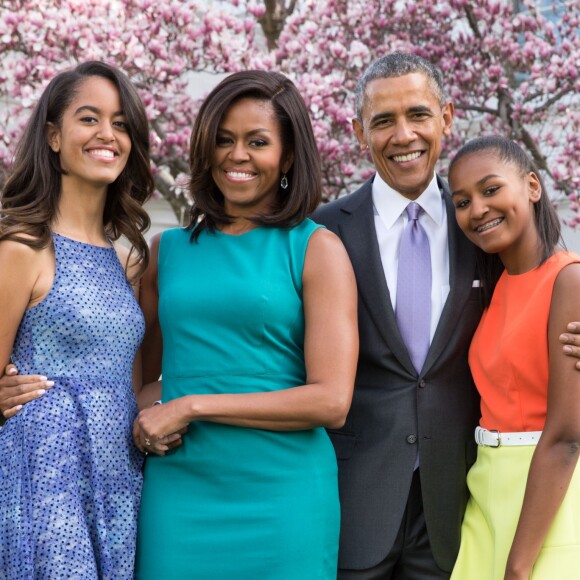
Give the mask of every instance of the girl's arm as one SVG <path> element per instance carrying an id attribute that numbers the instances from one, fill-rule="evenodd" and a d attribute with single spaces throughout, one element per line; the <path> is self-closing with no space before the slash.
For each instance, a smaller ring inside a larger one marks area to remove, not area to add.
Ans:
<path id="1" fill-rule="evenodd" d="M 20 242 L 4 240 L 0 244 L 0 307 L 0 377 L 4 375 L 4 370 L 10 359 L 14 342 L 19 325 L 27 308 L 40 302 L 46 295 L 51 287 L 54 274 L 50 267 L 51 256 L 48 249 L 38 251 Z M 20 389 L 16 386 L 16 393 L 9 391 L 9 396 L 3 399 L 1 409 L 7 419 L 18 412 Z M 28 395 L 35 399 L 43 393 L 37 393 L 39 386 L 45 385 L 46 377 L 29 376 L 36 390 Z"/>
<path id="2" fill-rule="evenodd" d="M 190 395 L 142 411 L 138 418 L 140 437 L 152 441 L 177 431 L 193 421 L 201 420 L 247 427 L 282 431 L 307 429 L 318 426 L 339 427 L 344 423 L 351 403 L 358 354 L 357 297 L 354 273 L 345 249 L 339 239 L 328 230 L 317 230 L 311 237 L 306 254 L 303 275 L 303 293 L 305 320 L 305 342 L 306 384 L 278 391 L 243 394 Z"/>
<path id="3" fill-rule="evenodd" d="M 551 304 L 548 333 L 549 357 L 549 378 L 547 416 L 545 426 L 531 463 L 522 510 L 506 567 L 505 580 L 528 579 L 552 523 L 565 495 L 577 463 L 580 449 L 580 375 L 571 360 L 563 353 L 559 338 L 569 321 L 580 319 L 580 304 L 578 297 L 580 286 L 580 264 L 571 264 L 561 271 L 555 282 Z"/>

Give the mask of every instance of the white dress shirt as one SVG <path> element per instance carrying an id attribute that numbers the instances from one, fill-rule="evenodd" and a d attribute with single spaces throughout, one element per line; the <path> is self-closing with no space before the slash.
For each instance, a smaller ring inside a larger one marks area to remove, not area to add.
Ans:
<path id="1" fill-rule="evenodd" d="M 432 275 L 431 304 L 430 341 L 432 341 L 446 300 L 450 289 L 448 235 L 446 206 L 434 175 L 426 190 L 415 201 L 425 210 L 418 219 L 428 235 L 430 247 Z M 396 296 L 399 248 L 403 231 L 408 221 L 407 214 L 405 210 L 410 200 L 394 190 L 376 174 L 372 186 L 372 195 L 374 207 L 375 226 L 382 264 L 393 308 L 396 309 Z"/>

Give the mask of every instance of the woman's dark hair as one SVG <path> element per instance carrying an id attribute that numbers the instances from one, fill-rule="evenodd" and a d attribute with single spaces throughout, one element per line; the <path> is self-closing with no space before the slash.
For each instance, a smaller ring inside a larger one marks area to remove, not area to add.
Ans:
<path id="1" fill-rule="evenodd" d="M 147 266 L 149 253 L 143 233 L 150 225 L 149 217 L 142 206 L 153 190 L 154 184 L 150 169 L 149 152 L 149 127 L 143 103 L 129 79 L 116 68 L 98 61 L 88 61 L 55 76 L 43 92 L 29 120 L 16 150 L 14 164 L 1 195 L 0 224 L 0 240 L 15 240 L 35 248 L 46 248 L 51 242 L 50 225 L 57 211 L 61 189 L 61 175 L 65 172 L 61 169 L 59 155 L 49 147 L 47 136 L 48 122 L 60 128 L 64 113 L 74 98 L 83 82 L 91 77 L 101 77 L 109 80 L 117 87 L 131 142 L 131 149 L 126 166 L 119 176 L 108 188 L 103 220 L 106 235 L 113 241 L 125 235 L 137 257 L 138 267 L 137 278 Z"/>
<path id="2" fill-rule="evenodd" d="M 254 71 L 245 71 L 232 74 L 215 87 L 203 102 L 194 124 L 190 144 L 190 192 L 194 203 L 191 210 L 188 229 L 192 230 L 192 239 L 196 239 L 203 229 L 214 230 L 217 225 L 231 223 L 231 217 L 225 213 L 223 195 L 214 182 L 211 170 L 219 126 L 225 114 L 232 105 L 242 99 L 249 98 L 271 102 L 279 125 L 283 149 L 283 159 L 293 158 L 293 163 L 287 174 L 288 186 L 286 190 L 279 186 L 274 206 L 268 215 L 257 215 L 252 220 L 258 224 L 267 226 L 290 227 L 302 221 L 316 209 L 321 199 L 321 176 L 320 159 L 306 106 L 296 87 L 288 78 L 278 72 Z"/>
<path id="3" fill-rule="evenodd" d="M 534 203 L 534 217 L 542 251 L 540 265 L 546 261 L 554 252 L 555 247 L 561 242 L 561 225 L 557 213 L 549 199 L 538 172 L 529 156 L 525 152 L 517 143 L 503 136 L 484 136 L 470 141 L 459 150 L 449 166 L 450 177 L 455 166 L 460 159 L 468 155 L 489 152 L 493 152 L 500 161 L 513 165 L 518 169 L 523 177 L 531 172 L 536 174 L 542 188 L 542 194 L 538 202 Z M 482 251 L 477 251 L 478 270 L 481 278 L 484 296 L 484 304 L 488 305 L 499 277 L 504 268 L 498 254 L 488 254 Z"/>

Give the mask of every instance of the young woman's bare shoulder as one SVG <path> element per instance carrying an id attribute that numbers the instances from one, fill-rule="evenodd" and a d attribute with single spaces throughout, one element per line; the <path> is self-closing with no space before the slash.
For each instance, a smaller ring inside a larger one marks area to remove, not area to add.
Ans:
<path id="1" fill-rule="evenodd" d="M 31 262 L 41 260 L 43 256 L 48 250 L 48 248 L 37 249 L 21 242 L 12 240 L 2 240 L 0 243 L 0 260 L 4 263 L 9 263 L 13 262 L 16 265 L 20 264 L 29 266 Z M 32 237 L 23 235 L 22 237 L 28 237 Z"/>
<path id="2" fill-rule="evenodd" d="M 52 247 L 37 249 L 20 242 L 11 240 L 2 240 L 0 244 L 0 267 L 2 288 L 7 297 L 12 297 L 21 292 L 28 297 L 29 305 L 39 301 L 46 293 L 51 286 L 54 273 L 54 260 Z"/>

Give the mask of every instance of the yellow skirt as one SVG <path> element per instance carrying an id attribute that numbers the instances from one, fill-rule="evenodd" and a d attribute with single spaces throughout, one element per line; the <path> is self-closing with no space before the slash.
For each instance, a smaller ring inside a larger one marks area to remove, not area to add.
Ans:
<path id="1" fill-rule="evenodd" d="M 476 462 L 468 473 L 467 481 L 471 496 L 466 511 L 462 526 L 460 552 L 450 580 L 503 580 L 508 556 L 512 544 L 522 505 L 529 469 L 535 446 L 518 446 L 494 448 L 479 446 Z M 570 486 L 550 529 L 532 572 L 531 580 L 580 580 L 580 466 L 579 462 L 572 479 Z"/>

